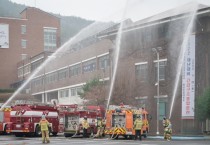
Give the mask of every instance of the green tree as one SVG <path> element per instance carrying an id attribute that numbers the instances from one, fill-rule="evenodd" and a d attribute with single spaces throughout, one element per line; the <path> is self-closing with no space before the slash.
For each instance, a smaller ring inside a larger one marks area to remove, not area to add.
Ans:
<path id="1" fill-rule="evenodd" d="M 196 100 L 195 105 L 196 109 L 195 107 L 196 117 L 201 121 L 203 121 L 207 119 L 210 119 L 210 88 L 206 89 L 202 96 L 197 97 Z"/>
<path id="2" fill-rule="evenodd" d="M 105 105 L 105 98 L 107 93 L 105 92 L 107 92 L 105 86 L 103 82 L 99 81 L 99 78 L 95 78 L 93 79 L 88 82 L 82 87 L 82 91 L 80 92 L 79 93 L 80 97 L 85 100 L 86 100 L 85 105 Z"/>
<path id="3" fill-rule="evenodd" d="M 1 89 L 0 87 L 0 93 L 12 93 L 16 90 L 12 89 Z"/>

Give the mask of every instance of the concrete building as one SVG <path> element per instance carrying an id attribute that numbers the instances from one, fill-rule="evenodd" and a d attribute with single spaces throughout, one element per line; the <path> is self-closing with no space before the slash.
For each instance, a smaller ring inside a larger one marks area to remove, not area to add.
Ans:
<path id="1" fill-rule="evenodd" d="M 195 119 L 194 106 L 194 98 L 199 97 L 209 85 L 210 77 L 210 69 L 209 65 L 210 61 L 210 40 L 210 7 L 198 5 L 198 11 L 190 11 L 193 5 L 186 5 L 177 9 L 170 10 L 152 17 L 135 22 L 128 21 L 121 25 L 118 24 L 92 36 L 82 40 L 76 44 L 69 46 L 68 51 L 65 51 L 65 54 L 56 55 L 56 59 L 52 60 L 51 64 L 45 66 L 32 80 L 30 86 L 30 93 L 42 102 L 49 102 L 53 99 L 57 99 L 60 104 L 70 104 L 80 101 L 77 92 L 81 90 L 83 84 L 96 77 L 107 82 L 108 87 L 112 79 L 113 69 L 115 65 L 114 61 L 116 57 L 115 50 L 120 44 L 120 54 L 116 78 L 112 97 L 111 104 L 120 104 L 119 100 L 129 104 L 135 105 L 139 107 L 145 107 L 153 117 L 150 123 L 150 132 L 154 134 L 158 132 L 163 133 L 162 120 L 163 116 L 170 116 L 172 121 L 174 134 L 185 133 L 200 133 L 205 129 L 201 127 L 204 125 Z M 117 39 L 118 29 L 123 25 L 120 42 Z M 177 80 L 181 74 L 180 82 Z M 180 52 L 187 52 L 187 55 Z M 43 59 L 44 57 L 40 55 L 38 56 Z M 176 83 L 178 87 L 176 91 Z M 176 92 L 174 97 L 174 90 Z"/>
<path id="2" fill-rule="evenodd" d="M 30 57 L 40 53 L 44 51 L 55 51 L 60 45 L 60 19 L 54 16 L 39 9 L 31 7 L 24 9 L 20 14 L 22 18 L 16 18 L 0 17 L 0 67 L 1 65 L 0 74 L 0 88 L 6 88 L 15 87 L 17 84 L 13 81 L 17 79 L 17 72 L 16 74 L 17 67 L 17 63 L 24 59 L 30 59 Z M 22 77 L 21 80 L 25 78 L 27 74 L 31 71 L 29 67 L 24 70 L 18 69 L 18 75 Z M 11 86 L 12 82 L 14 84 Z"/>

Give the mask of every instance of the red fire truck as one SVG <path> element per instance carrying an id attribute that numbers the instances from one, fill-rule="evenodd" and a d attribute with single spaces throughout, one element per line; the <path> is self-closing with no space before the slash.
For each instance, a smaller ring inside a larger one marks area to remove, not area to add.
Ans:
<path id="1" fill-rule="evenodd" d="M 2 134 L 6 134 L 7 121 L 8 122 L 10 122 L 10 115 L 11 107 L 7 107 L 3 108 L 0 112 L 0 133 Z"/>
<path id="2" fill-rule="evenodd" d="M 97 117 L 102 117 L 103 119 L 105 111 L 103 107 L 99 106 L 87 106 L 69 105 L 60 105 L 59 107 L 61 111 L 64 115 L 63 121 L 64 129 L 64 136 L 66 137 L 70 137 L 74 135 L 81 135 L 83 132 L 82 126 L 81 124 L 84 117 L 85 116 L 87 116 L 87 119 L 90 125 L 90 127 L 87 132 L 89 136 L 91 133 L 96 134 L 97 132 L 97 127 L 94 125 L 96 125 Z"/>
<path id="3" fill-rule="evenodd" d="M 49 129 L 51 134 L 56 135 L 59 131 L 59 118 L 58 114 L 57 107 L 51 105 L 45 104 L 20 104 L 16 105 L 12 108 L 10 122 L 8 122 L 6 131 L 9 133 L 13 133 L 16 137 L 29 136 L 40 136 L 41 134 L 39 123 L 40 120 L 42 115 L 45 115 L 47 120 L 49 121 L 51 127 Z"/>

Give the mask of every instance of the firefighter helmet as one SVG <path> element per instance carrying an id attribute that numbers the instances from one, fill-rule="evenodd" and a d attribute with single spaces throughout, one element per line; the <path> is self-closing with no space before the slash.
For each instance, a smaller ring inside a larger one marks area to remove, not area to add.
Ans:
<path id="1" fill-rule="evenodd" d="M 98 121 L 99 120 L 103 119 L 101 117 L 97 117 Z"/>
<path id="2" fill-rule="evenodd" d="M 45 119 L 45 115 L 42 115 L 42 119 Z"/>
<path id="3" fill-rule="evenodd" d="M 141 116 L 139 115 L 137 115 L 137 118 L 141 119 Z"/>
<path id="4" fill-rule="evenodd" d="M 85 117 L 83 118 L 87 120 L 87 116 L 83 116 Z"/>

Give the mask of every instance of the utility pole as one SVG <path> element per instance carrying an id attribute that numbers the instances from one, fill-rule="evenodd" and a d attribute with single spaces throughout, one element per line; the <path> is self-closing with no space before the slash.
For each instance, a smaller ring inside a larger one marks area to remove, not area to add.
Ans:
<path id="1" fill-rule="evenodd" d="M 156 48 L 152 48 L 152 51 L 156 53 L 157 57 L 157 84 L 156 82 L 157 88 L 157 130 L 156 134 L 159 135 L 159 101 L 160 103 L 159 96 L 159 50 L 163 49 L 160 47 Z"/>

